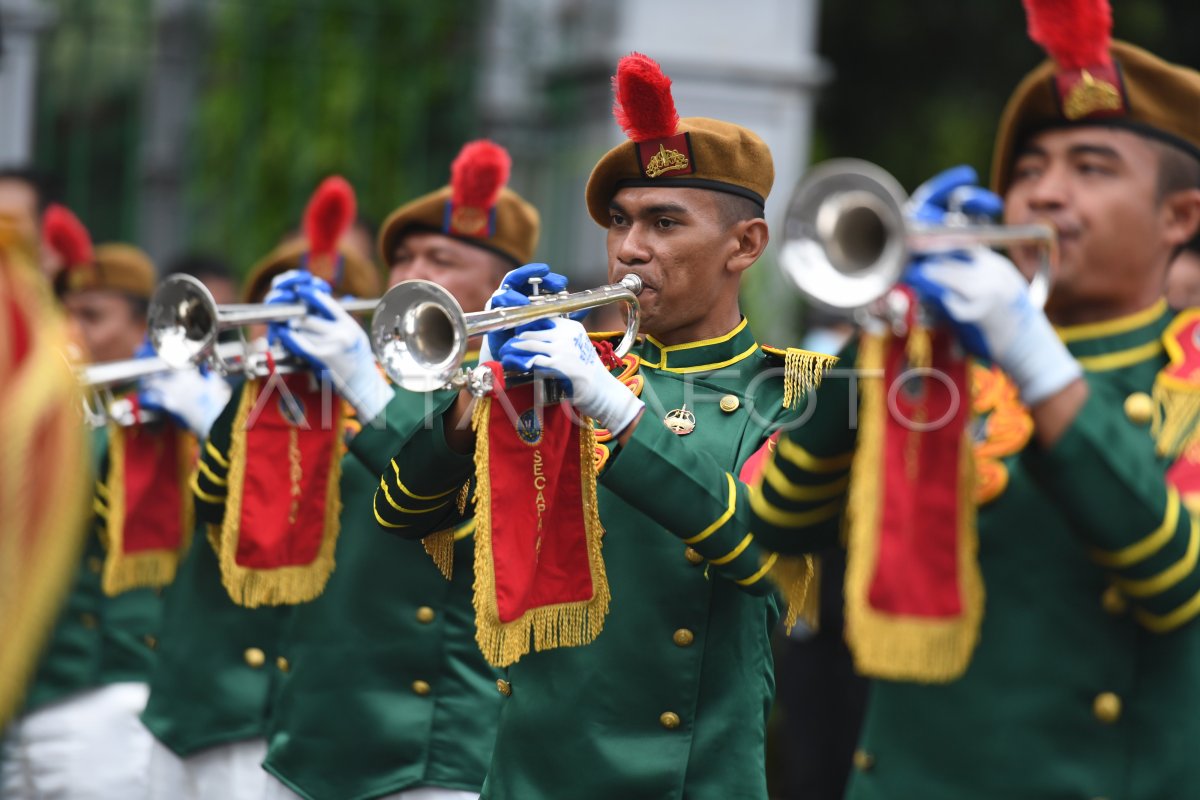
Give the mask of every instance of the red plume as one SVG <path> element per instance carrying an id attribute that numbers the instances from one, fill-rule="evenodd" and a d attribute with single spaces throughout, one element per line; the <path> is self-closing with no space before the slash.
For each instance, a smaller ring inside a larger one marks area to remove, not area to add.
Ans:
<path id="1" fill-rule="evenodd" d="M 56 252 L 66 267 L 88 264 L 93 262 L 93 250 L 91 238 L 87 230 L 77 217 L 66 207 L 52 203 L 43 214 L 42 238 L 50 249 Z"/>
<path id="2" fill-rule="evenodd" d="M 467 207 L 490 210 L 497 202 L 500 192 L 509 179 L 511 168 L 511 158 L 504 148 L 488 140 L 477 140 L 465 144 L 451 166 L 452 205 L 457 208 Z"/>
<path id="3" fill-rule="evenodd" d="M 305 211 L 304 220 L 304 231 L 309 244 L 310 258 L 332 255 L 336 252 L 337 242 L 353 223 L 356 211 L 356 200 L 354 190 L 346 180 L 339 176 L 332 176 L 323 180 L 312 196 Z"/>
<path id="4" fill-rule="evenodd" d="M 1067 70 L 1112 65 L 1109 47 L 1111 42 L 1112 14 L 1108 0 L 1023 0 L 1028 20 L 1029 37 L 1044 48 L 1061 69 Z"/>
<path id="5" fill-rule="evenodd" d="M 671 91 L 671 80 L 663 73 L 659 64 L 645 55 L 636 52 L 619 60 L 616 74 L 613 79 L 615 98 L 613 110 L 617 122 L 633 141 L 643 141 L 668 137 L 675 134 L 679 121 Z"/>

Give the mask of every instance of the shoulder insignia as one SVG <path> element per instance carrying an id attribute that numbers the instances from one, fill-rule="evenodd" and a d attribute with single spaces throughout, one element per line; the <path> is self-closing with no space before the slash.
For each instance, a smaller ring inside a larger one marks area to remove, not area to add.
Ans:
<path id="1" fill-rule="evenodd" d="M 1156 377 L 1153 389 L 1154 408 L 1151 432 L 1155 438 L 1160 455 L 1176 458 L 1200 439 L 1200 331 L 1200 308 L 1179 313 L 1164 331 L 1162 339 L 1169 361 Z"/>
<path id="2" fill-rule="evenodd" d="M 760 344 L 760 349 L 767 355 L 783 361 L 784 369 L 784 390 L 783 407 L 794 408 L 803 394 L 819 386 L 825 373 L 839 361 L 836 356 L 795 348 L 779 348 Z"/>

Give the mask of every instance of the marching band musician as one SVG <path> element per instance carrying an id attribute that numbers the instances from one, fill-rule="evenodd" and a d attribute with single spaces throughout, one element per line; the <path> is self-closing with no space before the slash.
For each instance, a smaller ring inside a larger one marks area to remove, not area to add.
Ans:
<path id="1" fill-rule="evenodd" d="M 919 258 L 909 275 L 916 290 L 979 363 L 967 366 L 936 330 L 921 346 L 885 333 L 860 339 L 858 365 L 884 369 L 884 381 L 861 379 L 861 396 L 848 398 L 848 381 L 825 380 L 810 423 L 785 434 L 752 499 L 755 533 L 770 548 L 792 554 L 834 537 L 849 473 L 847 635 L 859 669 L 876 677 L 848 798 L 1003 798 L 1097 797 L 1172 798 L 1188 796 L 1200 780 L 1194 749 L 1200 693 L 1200 585 L 1197 486 L 1197 310 L 1169 311 L 1162 292 L 1169 263 L 1200 226 L 1200 74 L 1110 38 L 1111 13 L 1105 1 L 1072 5 L 1026 0 L 1031 36 L 1052 56 L 1023 79 L 1008 102 L 996 139 L 991 186 L 1004 195 L 1007 223 L 1049 222 L 1058 232 L 1060 256 L 1044 311 L 1031 304 L 1025 284 L 1037 266 L 1031 251 L 1013 250 L 1016 265 L 984 249 Z M 887 382 L 893 371 L 922 361 L 947 376 L 971 374 L 974 389 L 962 396 L 979 418 L 967 428 L 965 412 L 937 430 L 903 425 L 937 395 L 935 382 Z M 964 182 L 942 180 L 927 202 L 935 206 Z M 857 399 L 857 432 L 846 415 Z"/>
<path id="2" fill-rule="evenodd" d="M 337 537 L 326 515 L 290 507 L 290 488 L 297 479 L 325 489 L 320 495 L 330 509 L 336 503 L 337 473 L 333 456 L 341 429 L 340 412 L 324 401 L 307 370 L 285 375 L 281 370 L 266 376 L 245 376 L 219 412 L 204 443 L 190 489 L 195 498 L 197 529 L 178 578 L 165 597 L 157 664 L 150 681 L 151 694 L 141 719 L 154 738 L 150 764 L 150 792 L 155 798 L 262 798 L 266 776 L 261 767 L 271 703 L 286 666 L 278 645 L 293 602 L 316 595 L 333 562 L 323 554 L 322 540 Z M 244 287 L 246 302 L 262 302 L 274 278 L 304 265 L 329 282 L 340 296 L 376 297 L 380 283 L 379 269 L 369 262 L 337 250 L 338 242 L 354 218 L 354 196 L 347 183 L 336 177 L 323 183 L 308 205 L 304 237 L 284 241 L 253 267 Z M 291 540 L 274 527 L 278 522 L 293 523 L 286 531 L 315 544 L 285 552 Z M 186 404 L 186 393 L 163 391 L 165 402 Z M 326 411 L 340 424 L 320 424 Z M 280 563 L 280 556 L 296 555 L 294 562 Z M 234 453 L 233 442 L 241 438 L 243 448 Z M 283 550 L 272 543 L 271 536 L 283 542 Z"/>
<path id="3" fill-rule="evenodd" d="M 538 406 L 516 383 L 474 406 L 468 393 L 440 392 L 432 427 L 413 435 L 384 470 L 374 509 L 384 529 L 407 538 L 426 536 L 472 516 L 446 497 L 474 497 L 476 530 L 476 637 L 491 662 L 508 666 L 496 744 L 482 796 L 496 800 L 548 797 L 597 798 L 765 798 L 764 729 L 773 691 L 769 638 L 779 607 L 766 576 L 785 560 L 764 555 L 746 526 L 746 490 L 738 475 L 794 401 L 829 362 L 812 354 L 759 346 L 738 306 L 739 281 L 768 245 L 762 207 L 774 178 L 770 152 L 761 139 L 745 127 L 709 118 L 677 118 L 667 78 L 654 61 L 637 53 L 621 60 L 616 75 L 617 118 L 629 137 L 595 165 L 586 193 L 588 212 L 608 233 L 609 278 L 639 275 L 643 340 L 623 359 L 601 344 L 602 360 L 579 323 L 561 317 L 490 337 L 489 350 L 507 369 L 557 377 L 579 413 L 595 421 L 579 431 L 552 406 Z M 513 279 L 500 296 L 511 305 L 528 303 L 529 286 Z M 478 439 L 461 422 L 473 413 Z"/>
<path id="4" fill-rule="evenodd" d="M 399 389 L 375 420 L 361 414 L 342 466 L 342 531 L 336 550 L 337 568 L 319 599 L 295 608 L 280 648 L 290 665 L 274 703 L 265 768 L 279 780 L 268 785 L 267 797 L 304 797 L 313 800 L 383 797 L 418 800 L 466 800 L 477 797 L 490 759 L 501 698 L 495 687 L 500 674 L 485 661 L 473 639 L 472 574 L 473 543 L 470 523 L 445 531 L 449 552 L 435 553 L 437 563 L 404 540 L 379 535 L 370 502 L 389 457 L 426 418 L 425 396 Z M 510 157 L 499 145 L 483 140 L 466 144 L 451 167 L 451 183 L 401 206 L 388 217 L 379 235 L 379 257 L 390 266 L 390 283 L 413 279 L 430 280 L 447 289 L 466 312 L 482 311 L 492 289 L 506 272 L 534 258 L 540 221 L 535 209 L 506 185 Z M 308 340 L 338 338 L 314 329 Z M 447 205 L 477 213 L 446 214 Z M 297 321 L 294 326 L 301 334 L 313 324 Z M 355 321 L 344 318 L 337 324 L 358 327 Z"/>
<path id="5" fill-rule="evenodd" d="M 136 719 L 145 705 L 160 614 L 160 600 L 153 588 L 167 584 L 173 576 L 189 505 L 182 501 L 177 483 L 190 469 L 194 443 L 172 425 L 123 426 L 112 422 L 95 430 L 92 444 L 97 476 L 86 544 L 74 583 L 27 696 L 26 712 L 11 727 L 4 747 L 2 794 L 15 798 L 125 798 L 145 796 L 150 739 Z M 132 358 L 145 337 L 146 307 L 156 279 L 152 263 L 139 249 L 126 244 L 104 244 L 93 249 L 87 231 L 66 208 L 52 207 L 46 212 L 44 239 L 64 265 L 56 280 L 56 290 L 92 358 L 100 362 Z"/>

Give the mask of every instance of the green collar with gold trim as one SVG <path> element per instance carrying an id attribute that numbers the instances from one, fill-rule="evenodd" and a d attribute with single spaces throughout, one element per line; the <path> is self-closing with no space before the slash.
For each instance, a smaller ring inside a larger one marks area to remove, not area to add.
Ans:
<path id="1" fill-rule="evenodd" d="M 731 331 L 723 336 L 675 345 L 665 345 L 648 335 L 636 345 L 635 352 L 640 358 L 643 367 L 678 373 L 690 373 L 707 372 L 727 367 L 752 356 L 759 350 L 759 346 L 744 317 L 738 325 Z"/>
<path id="2" fill-rule="evenodd" d="M 1142 363 L 1163 355 L 1162 335 L 1174 314 L 1168 307 L 1164 299 L 1151 306 L 1131 315 L 1096 323 L 1056 328 L 1059 336 L 1072 354 L 1087 371 L 1096 372 L 1116 370 Z"/>

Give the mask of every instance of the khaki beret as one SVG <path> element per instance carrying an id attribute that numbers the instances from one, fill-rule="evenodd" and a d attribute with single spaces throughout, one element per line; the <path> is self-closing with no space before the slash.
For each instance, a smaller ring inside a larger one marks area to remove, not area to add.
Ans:
<path id="1" fill-rule="evenodd" d="M 600 226 L 609 227 L 609 204 L 618 190 L 630 186 L 651 186 L 707 189 L 736 194 L 763 206 L 774 181 L 773 159 L 766 143 L 753 131 L 733 123 L 701 117 L 678 118 L 670 90 L 670 81 L 656 62 L 643 55 L 635 53 L 620 60 L 613 82 L 616 95 L 614 114 L 630 139 L 606 153 L 593 169 L 586 188 L 587 211 Z"/>
<path id="2" fill-rule="evenodd" d="M 1016 153 L 1029 137 L 1046 129 L 1073 126 L 1110 126 L 1129 130 L 1174 145 L 1200 160 L 1200 72 L 1167 62 L 1142 49 L 1120 41 L 1113 41 L 1109 48 L 1113 64 L 1107 68 L 1062 69 L 1054 59 L 1046 60 L 1024 78 L 1006 104 L 996 138 L 992 162 L 991 187 L 1000 194 L 1007 190 Z"/>

